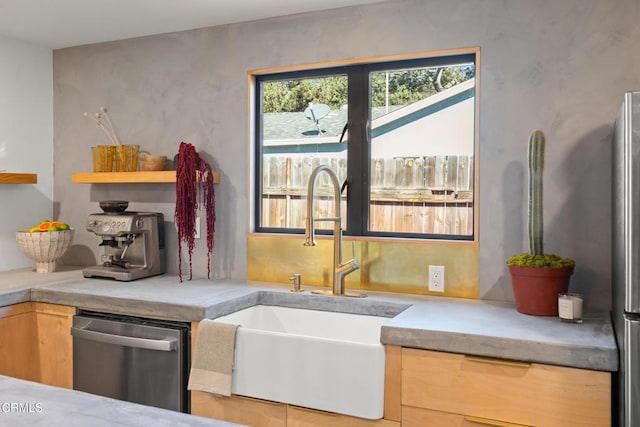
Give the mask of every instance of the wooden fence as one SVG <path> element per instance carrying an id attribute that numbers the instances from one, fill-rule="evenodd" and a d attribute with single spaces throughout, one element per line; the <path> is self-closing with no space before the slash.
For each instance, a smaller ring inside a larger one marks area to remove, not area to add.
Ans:
<path id="1" fill-rule="evenodd" d="M 406 157 L 371 159 L 371 185 L 369 226 L 371 231 L 381 231 L 468 236 L 473 235 L 473 156 L 450 155 L 446 156 Z M 326 163 L 336 172 L 341 183 L 346 179 L 346 158 L 328 157 L 287 157 L 286 156 L 265 156 L 263 166 L 263 195 L 262 226 L 269 227 L 303 228 L 306 214 L 306 197 L 308 180 L 314 167 Z M 333 192 L 327 176 L 322 174 L 318 179 L 314 208 L 316 217 L 333 216 Z M 346 198 L 344 194 L 341 200 L 343 212 L 346 208 Z M 330 224 L 317 223 L 318 228 L 331 228 Z"/>

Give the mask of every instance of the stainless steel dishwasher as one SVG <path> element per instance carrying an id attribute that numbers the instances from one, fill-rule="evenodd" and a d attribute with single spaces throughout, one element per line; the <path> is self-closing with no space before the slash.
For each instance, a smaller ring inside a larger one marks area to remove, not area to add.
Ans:
<path id="1" fill-rule="evenodd" d="M 84 311 L 74 317 L 71 331 L 73 338 L 73 389 L 113 398 L 183 412 L 189 412 L 189 394 L 186 389 L 190 357 L 190 324 L 186 322 L 167 321 Z"/>

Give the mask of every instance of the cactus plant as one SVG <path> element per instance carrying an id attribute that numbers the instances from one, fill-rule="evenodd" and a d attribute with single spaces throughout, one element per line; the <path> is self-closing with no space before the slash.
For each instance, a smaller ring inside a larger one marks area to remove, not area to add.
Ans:
<path id="1" fill-rule="evenodd" d="M 543 249 L 543 178 L 545 147 L 545 137 L 542 131 L 536 130 L 530 135 L 528 145 L 529 186 L 528 215 L 528 230 L 530 253 L 533 255 L 543 255 Z"/>
<path id="2" fill-rule="evenodd" d="M 572 267 L 576 264 L 569 258 L 564 259 L 557 256 L 544 253 L 543 234 L 543 178 L 546 140 L 543 131 L 536 130 L 529 135 L 528 146 L 528 162 L 529 174 L 528 197 L 528 223 L 529 253 L 513 256 L 507 259 L 507 264 L 523 267 L 551 267 L 555 268 L 566 267 Z"/>

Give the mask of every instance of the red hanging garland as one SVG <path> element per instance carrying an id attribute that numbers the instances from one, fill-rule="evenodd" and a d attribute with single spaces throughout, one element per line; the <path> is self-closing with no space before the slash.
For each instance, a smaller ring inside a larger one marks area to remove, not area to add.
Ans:
<path id="1" fill-rule="evenodd" d="M 189 257 L 189 280 L 192 280 L 192 256 L 195 245 L 195 231 L 196 215 L 199 205 L 199 200 L 204 199 L 204 205 L 206 214 L 207 244 L 207 278 L 210 278 L 211 268 L 211 256 L 214 246 L 215 218 L 215 192 L 211 167 L 197 152 L 191 143 L 181 142 L 178 155 L 176 173 L 176 197 L 175 220 L 177 231 L 179 263 L 178 268 L 178 275 L 182 283 L 182 245 L 184 241 L 187 245 Z M 198 181 L 202 183 L 202 192 L 199 199 Z"/>

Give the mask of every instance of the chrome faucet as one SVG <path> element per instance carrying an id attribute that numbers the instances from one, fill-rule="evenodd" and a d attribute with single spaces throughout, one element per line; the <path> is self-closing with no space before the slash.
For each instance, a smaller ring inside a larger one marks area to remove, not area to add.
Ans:
<path id="1" fill-rule="evenodd" d="M 328 165 L 320 165 L 313 170 L 309 179 L 307 197 L 307 211 L 304 246 L 316 246 L 315 235 L 315 222 L 324 221 L 328 221 L 333 222 L 333 263 L 332 290 L 328 291 L 313 291 L 313 293 L 319 293 L 343 296 L 364 297 L 364 294 L 351 294 L 345 292 L 345 276 L 360 268 L 360 264 L 353 253 L 354 258 L 342 263 L 342 222 L 340 196 L 340 186 L 336 175 Z M 325 218 L 314 218 L 313 208 L 315 191 L 315 185 L 318 175 L 324 171 L 329 176 L 334 192 L 334 216 Z M 352 244 L 352 253 L 354 247 Z"/>

